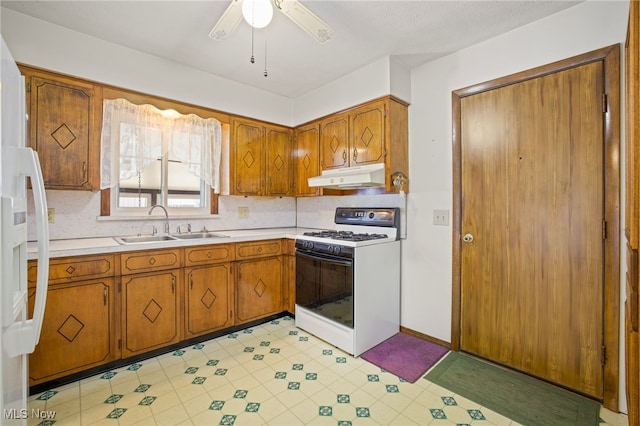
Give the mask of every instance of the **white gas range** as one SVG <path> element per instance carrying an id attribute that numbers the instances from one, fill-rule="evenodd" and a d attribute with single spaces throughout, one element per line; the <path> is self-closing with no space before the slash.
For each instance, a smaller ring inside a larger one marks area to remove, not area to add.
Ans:
<path id="1" fill-rule="evenodd" d="M 335 214 L 336 230 L 309 232 L 296 238 L 296 325 L 352 355 L 357 356 L 399 332 L 400 306 L 400 247 L 399 234 L 400 212 L 398 208 L 337 208 Z"/>

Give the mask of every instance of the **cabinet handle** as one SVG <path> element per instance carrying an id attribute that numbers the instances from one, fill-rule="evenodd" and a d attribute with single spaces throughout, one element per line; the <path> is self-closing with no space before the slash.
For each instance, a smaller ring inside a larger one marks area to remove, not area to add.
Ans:
<path id="1" fill-rule="evenodd" d="M 175 294 L 175 278 L 176 277 L 172 276 L 172 293 Z"/>
<path id="2" fill-rule="evenodd" d="M 83 162 L 82 166 L 82 170 L 83 176 L 82 174 L 83 179 L 86 179 L 87 175 L 87 163 L 85 162 Z"/>
<path id="3" fill-rule="evenodd" d="M 347 154 L 346 150 L 343 150 L 343 165 L 346 164 L 347 160 Z"/>
<path id="4" fill-rule="evenodd" d="M 190 275 L 190 287 L 192 291 L 193 288 L 193 277 L 194 276 Z"/>
<path id="5" fill-rule="evenodd" d="M 353 155 L 353 160 L 355 161 L 357 159 L 358 153 L 356 148 L 354 148 Z"/>
<path id="6" fill-rule="evenodd" d="M 103 305 L 105 306 L 107 305 L 107 301 L 108 291 L 107 287 L 104 287 L 103 292 Z"/>

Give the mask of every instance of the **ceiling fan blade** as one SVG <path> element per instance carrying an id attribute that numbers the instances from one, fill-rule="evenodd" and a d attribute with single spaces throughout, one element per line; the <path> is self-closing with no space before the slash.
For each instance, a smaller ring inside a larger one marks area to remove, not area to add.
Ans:
<path id="1" fill-rule="evenodd" d="M 319 42 L 323 43 L 329 40 L 334 35 L 334 30 L 317 16 L 312 12 L 296 0 L 274 0 L 275 5 L 289 18 Z"/>
<path id="2" fill-rule="evenodd" d="M 209 37 L 215 40 L 226 40 L 236 28 L 242 19 L 242 0 L 231 0 L 230 4 L 213 28 L 209 34 Z"/>

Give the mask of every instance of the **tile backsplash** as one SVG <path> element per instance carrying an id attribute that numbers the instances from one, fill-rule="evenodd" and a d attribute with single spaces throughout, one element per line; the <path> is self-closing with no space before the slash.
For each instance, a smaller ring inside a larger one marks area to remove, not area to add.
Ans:
<path id="1" fill-rule="evenodd" d="M 399 207 L 405 212 L 405 196 L 393 194 L 387 195 L 355 196 L 291 197 L 263 197 L 219 196 L 219 215 L 201 218 L 192 217 L 186 218 L 170 217 L 170 228 L 173 233 L 180 224 L 190 223 L 193 231 L 200 230 L 204 225 L 209 230 L 215 231 L 280 227 L 301 227 L 330 229 L 335 227 L 333 222 L 335 208 L 340 206 L 351 207 Z M 160 212 L 154 212 L 153 217 L 116 219 L 99 217 L 100 207 L 100 192 L 46 190 L 48 208 L 55 208 L 55 222 L 49 225 L 50 240 L 131 235 L 142 233 L 150 233 L 150 223 L 162 231 L 164 222 Z M 36 236 L 33 198 L 29 196 L 28 239 L 35 240 Z M 249 213 L 247 218 L 240 218 L 239 208 L 247 208 Z"/>

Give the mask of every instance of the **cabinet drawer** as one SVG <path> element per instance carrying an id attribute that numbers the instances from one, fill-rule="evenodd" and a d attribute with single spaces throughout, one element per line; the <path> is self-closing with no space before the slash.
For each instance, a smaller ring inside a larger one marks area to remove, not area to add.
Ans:
<path id="1" fill-rule="evenodd" d="M 50 259 L 49 264 L 49 283 L 53 284 L 58 283 L 64 283 L 81 280 L 115 276 L 115 264 L 113 255 L 99 255 L 97 256 L 81 256 L 65 258 L 58 258 Z M 30 260 L 28 263 L 28 286 L 35 286 L 37 278 L 37 260 Z"/>
<path id="2" fill-rule="evenodd" d="M 159 250 L 138 252 L 126 253 L 121 254 L 121 271 L 122 275 L 144 272 L 156 271 L 161 270 L 177 268 L 181 267 L 180 254 L 180 249 L 172 250 Z"/>
<path id="3" fill-rule="evenodd" d="M 185 266 L 192 266 L 209 264 L 232 261 L 234 260 L 234 248 L 233 244 L 221 244 L 217 245 L 211 245 L 185 249 Z"/>
<path id="4" fill-rule="evenodd" d="M 278 255 L 282 254 L 282 249 L 280 240 L 266 240 L 264 241 L 241 243 L 236 244 L 236 259 L 240 260 L 243 259 L 263 257 Z"/>

